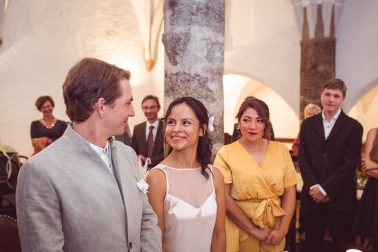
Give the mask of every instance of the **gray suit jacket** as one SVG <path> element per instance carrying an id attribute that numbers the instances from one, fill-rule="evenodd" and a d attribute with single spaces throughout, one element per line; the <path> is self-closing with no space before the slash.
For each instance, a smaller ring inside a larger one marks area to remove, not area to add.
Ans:
<path id="1" fill-rule="evenodd" d="M 29 159 L 22 168 L 19 175 L 16 199 L 19 232 L 23 251 L 102 251 L 161 251 L 161 234 L 157 224 L 157 218 L 148 202 L 147 195 L 137 188 L 136 170 L 137 166 L 136 155 L 131 148 L 117 141 L 110 139 L 113 166 L 115 178 L 110 172 L 102 160 L 86 141 L 69 126 L 63 136 L 38 154 Z"/>

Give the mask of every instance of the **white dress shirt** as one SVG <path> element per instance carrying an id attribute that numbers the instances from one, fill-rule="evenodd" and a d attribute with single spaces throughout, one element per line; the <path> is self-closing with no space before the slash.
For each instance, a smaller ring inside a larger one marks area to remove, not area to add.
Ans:
<path id="1" fill-rule="evenodd" d="M 333 117 L 328 121 L 325 116 L 324 113 L 325 112 L 322 112 L 323 124 L 325 136 L 325 139 L 327 139 L 337 120 L 341 112 L 341 111 L 340 107 L 339 109 Z"/>
<path id="2" fill-rule="evenodd" d="M 159 120 L 157 120 L 152 124 L 150 124 L 147 120 L 146 125 L 146 142 L 147 140 L 150 129 L 149 128 L 151 125 L 154 126 L 153 131 L 153 137 L 154 141 L 155 141 L 157 133 L 157 129 L 159 125 Z"/>
<path id="3" fill-rule="evenodd" d="M 100 157 L 106 165 L 111 174 L 114 176 L 113 167 L 112 169 L 111 153 L 109 141 L 107 141 L 105 147 L 103 148 L 100 147 L 91 143 L 89 143 L 90 145 Z"/>

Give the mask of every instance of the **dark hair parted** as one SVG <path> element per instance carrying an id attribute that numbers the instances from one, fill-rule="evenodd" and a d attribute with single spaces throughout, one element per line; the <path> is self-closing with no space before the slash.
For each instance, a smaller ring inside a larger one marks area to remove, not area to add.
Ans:
<path id="1" fill-rule="evenodd" d="M 332 79 L 330 79 L 325 82 L 322 86 L 321 91 L 322 94 L 325 89 L 327 89 L 340 90 L 345 98 L 346 96 L 347 88 L 343 80 L 336 78 Z"/>
<path id="2" fill-rule="evenodd" d="M 208 165 L 211 164 L 212 148 L 212 141 L 208 133 L 207 129 L 208 123 L 208 114 L 207 110 L 203 104 L 203 103 L 196 99 L 192 97 L 180 97 L 171 102 L 167 110 L 165 120 L 166 120 L 171 113 L 172 109 L 176 106 L 183 103 L 189 106 L 192 110 L 196 116 L 199 121 L 203 134 L 199 139 L 197 147 L 196 156 L 197 159 L 201 165 L 201 172 L 208 180 L 209 176 L 207 169 L 209 168 Z M 173 150 L 169 147 L 168 154 Z"/>
<path id="3" fill-rule="evenodd" d="M 271 140 L 273 139 L 272 132 L 272 125 L 270 119 L 270 117 L 269 108 L 265 102 L 259 99 L 252 96 L 249 96 L 244 100 L 240 107 L 236 117 L 237 117 L 239 124 L 241 119 L 241 118 L 247 109 L 251 108 L 254 109 L 264 122 L 264 133 L 263 137 L 266 139 Z"/>
<path id="4" fill-rule="evenodd" d="M 46 101 L 50 101 L 50 102 L 54 108 L 55 105 L 54 102 L 51 96 L 41 96 L 38 98 L 37 99 L 35 103 L 36 108 L 37 108 L 40 112 L 43 105 Z"/>
<path id="5" fill-rule="evenodd" d="M 146 95 L 143 99 L 141 103 L 142 105 L 146 100 L 150 100 L 150 99 L 155 101 L 159 109 L 160 107 L 159 98 L 157 96 L 151 95 Z"/>
<path id="6" fill-rule="evenodd" d="M 94 109 L 94 105 L 101 97 L 105 99 L 106 104 L 112 104 L 115 100 L 121 96 L 120 81 L 124 79 L 130 80 L 130 72 L 100 60 L 92 58 L 84 58 L 73 66 L 69 71 L 63 85 L 63 91 L 64 101 L 66 105 L 66 112 L 71 121 L 76 122 L 82 122 L 89 118 Z"/>

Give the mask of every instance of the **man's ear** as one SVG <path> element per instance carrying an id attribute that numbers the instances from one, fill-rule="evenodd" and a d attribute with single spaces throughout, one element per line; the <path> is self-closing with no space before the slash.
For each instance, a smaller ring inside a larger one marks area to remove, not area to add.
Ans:
<path id="1" fill-rule="evenodd" d="M 94 111 L 101 117 L 103 117 L 105 112 L 105 99 L 102 97 L 100 97 L 97 101 L 93 106 L 94 106 Z"/>

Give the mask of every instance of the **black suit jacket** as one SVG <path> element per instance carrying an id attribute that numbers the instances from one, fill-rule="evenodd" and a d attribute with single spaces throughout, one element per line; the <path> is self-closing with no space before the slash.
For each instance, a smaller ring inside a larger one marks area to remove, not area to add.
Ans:
<path id="1" fill-rule="evenodd" d="M 132 139 L 132 147 L 138 155 L 142 155 L 147 157 L 147 153 L 146 130 L 146 122 L 144 122 L 134 126 L 133 134 Z M 152 153 L 151 162 L 151 167 L 153 167 L 160 163 L 164 158 L 164 135 L 163 122 L 159 119 L 159 124 L 157 129 L 157 133 L 154 141 L 154 145 Z"/>
<path id="2" fill-rule="evenodd" d="M 349 117 L 342 111 L 341 112 L 327 140 L 325 140 L 322 113 L 309 118 L 302 123 L 300 134 L 300 140 L 298 160 L 300 169 L 304 184 L 301 197 L 302 201 L 301 203 L 311 207 L 317 205 L 309 195 L 309 188 L 316 184 L 320 184 L 324 189 L 331 201 L 322 205 L 326 208 L 344 210 L 353 208 L 356 203 L 356 170 L 359 164 L 361 156 L 362 135 L 363 129 L 359 122 Z"/>

